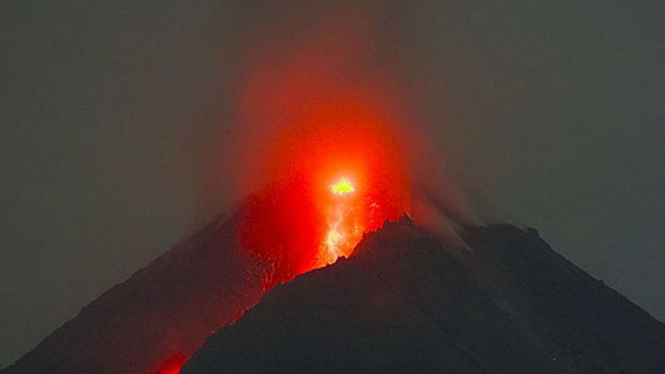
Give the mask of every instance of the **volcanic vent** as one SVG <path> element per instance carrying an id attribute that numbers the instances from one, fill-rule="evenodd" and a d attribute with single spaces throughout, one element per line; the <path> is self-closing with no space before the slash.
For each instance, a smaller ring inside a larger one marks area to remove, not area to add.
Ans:
<path id="1" fill-rule="evenodd" d="M 316 134 L 300 134 L 286 141 L 294 143 L 279 148 L 275 164 L 270 165 L 270 181 L 267 188 L 247 200 L 240 235 L 243 246 L 258 259 L 264 260 L 275 266 L 274 279 L 267 279 L 266 290 L 276 283 L 287 281 L 299 274 L 333 263 L 341 256 L 348 257 L 364 233 L 378 229 L 387 220 L 394 220 L 404 213 L 408 206 L 408 179 L 398 163 L 392 169 L 390 159 L 395 159 L 393 151 L 382 143 L 378 136 L 370 136 L 368 129 L 360 130 L 361 124 L 354 127 L 334 126 L 328 133 L 319 128 Z"/>

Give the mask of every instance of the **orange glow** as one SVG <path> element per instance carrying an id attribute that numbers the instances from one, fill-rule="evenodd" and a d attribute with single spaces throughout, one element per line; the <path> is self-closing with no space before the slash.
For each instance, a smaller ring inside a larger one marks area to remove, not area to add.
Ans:
<path id="1" fill-rule="evenodd" d="M 410 180 L 406 168 L 405 148 L 408 144 L 404 129 L 411 128 L 411 119 L 403 112 L 402 97 L 395 92 L 390 78 L 374 76 L 375 69 L 365 69 L 356 65 L 370 49 L 363 45 L 363 23 L 356 23 L 342 24 L 332 33 L 327 29 L 316 35 L 307 36 L 308 42 L 260 52 L 249 61 L 239 86 L 236 117 L 243 142 L 238 145 L 240 172 L 235 179 L 239 193 L 259 190 L 244 202 L 239 233 L 242 247 L 254 257 L 271 264 L 271 273 L 266 276 L 264 289 L 289 281 L 298 275 L 335 262 L 339 256 L 349 257 L 365 233 L 380 228 L 386 220 L 396 220 L 408 209 Z"/>
<path id="2" fill-rule="evenodd" d="M 335 262 L 341 256 L 349 257 L 365 233 L 379 229 L 386 220 L 396 220 L 409 209 L 411 180 L 406 165 L 413 155 L 408 150 L 420 148 L 409 135 L 420 119 L 408 102 L 421 99 L 411 91 L 402 92 L 402 83 L 383 58 L 383 49 L 374 37 L 374 20 L 374 9 L 344 5 L 335 11 L 326 6 L 325 14 L 317 20 L 308 11 L 297 17 L 282 17 L 281 9 L 274 22 L 239 23 L 243 42 L 231 61 L 232 74 L 223 73 L 223 106 L 205 102 L 207 116 L 219 112 L 219 126 L 208 126 L 212 132 L 202 140 L 201 154 L 209 158 L 207 172 L 201 173 L 199 205 L 201 217 L 218 212 L 219 206 L 239 206 L 229 223 L 237 242 L 227 249 L 247 272 L 230 271 L 221 278 L 231 282 L 245 282 L 245 292 L 224 293 L 231 303 L 266 292 L 276 285 L 290 281 L 298 275 Z M 185 360 L 184 356 L 167 361 L 155 374 L 177 374 Z M 197 338 L 197 330 L 183 327 L 182 338 Z M 205 250 L 218 241 L 216 237 L 206 237 Z M 171 348 L 181 346 L 177 341 L 160 343 Z M 240 13 L 256 11 L 258 7 L 246 7 Z M 227 88 L 233 89 L 232 97 L 227 97 Z M 243 308 L 233 318 L 242 316 Z M 220 326 L 225 316 L 219 314 Z M 204 317 L 192 316 L 194 322 Z"/>
<path id="3" fill-rule="evenodd" d="M 298 275 L 335 262 L 339 256 L 349 257 L 365 233 L 380 228 L 386 220 L 396 220 L 408 209 L 409 193 L 409 181 L 399 143 L 388 130 L 387 123 L 372 107 L 365 108 L 357 103 L 346 105 L 329 102 L 316 108 L 314 112 L 299 121 L 300 125 L 278 134 L 268 147 L 264 168 L 268 187 L 250 199 L 241 230 L 243 247 L 259 258 L 273 264 L 274 270 L 263 286 L 268 289 L 276 284 L 289 281 Z"/>
<path id="4" fill-rule="evenodd" d="M 347 178 L 343 177 L 342 177 L 335 183 L 329 186 L 332 193 L 341 196 L 347 193 L 353 192 L 356 190 L 355 189 L 352 184 Z"/>
<path id="5" fill-rule="evenodd" d="M 365 230 L 364 226 L 359 221 L 359 215 L 361 207 L 357 206 L 357 202 L 350 200 L 349 194 L 356 191 L 351 181 L 347 177 L 342 177 L 335 183 L 329 186 L 331 193 L 335 196 L 332 200 L 327 208 L 326 217 L 328 230 L 320 246 L 317 258 L 317 267 L 333 263 L 341 256 L 348 257 L 359 240 L 361 235 Z"/>
<path id="6" fill-rule="evenodd" d="M 298 275 L 335 262 L 340 256 L 349 257 L 365 233 L 380 228 L 386 220 L 396 220 L 408 209 L 409 193 L 409 179 L 404 167 L 401 150 L 397 142 L 386 129 L 384 123 L 375 117 L 370 109 L 364 110 L 357 105 L 347 109 L 342 104 L 330 109 L 324 107 L 299 127 L 286 131 L 270 145 L 265 167 L 268 187 L 250 198 L 242 217 L 241 238 L 243 247 L 253 255 L 272 264 L 275 270 L 264 283 L 266 290 L 277 284 L 289 281 Z"/>

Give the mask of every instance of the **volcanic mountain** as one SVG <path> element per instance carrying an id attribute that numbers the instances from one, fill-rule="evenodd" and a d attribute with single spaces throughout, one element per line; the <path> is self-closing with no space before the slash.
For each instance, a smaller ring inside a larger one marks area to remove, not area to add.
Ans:
<path id="1" fill-rule="evenodd" d="M 225 373 L 486 373 L 665 373 L 665 326 L 601 282 L 594 279 L 550 249 L 533 228 L 524 230 L 506 224 L 469 229 L 465 235 L 466 247 L 451 250 L 404 218 L 398 222 L 386 224 L 382 230 L 370 234 L 359 244 L 351 258 L 301 276 L 269 293 L 236 323 L 217 332 L 185 365 L 182 374 Z"/>
<path id="2" fill-rule="evenodd" d="M 446 245 L 405 217 L 365 236 L 349 258 L 299 276 L 266 292 L 277 282 L 273 263 L 244 251 L 238 233 L 247 217 L 246 208 L 228 220 L 220 218 L 87 306 L 77 317 L 63 326 L 1 374 L 64 374 L 177 373 L 185 360 L 191 356 L 182 370 L 182 374 L 239 373 L 361 372 L 370 373 L 665 373 L 665 326 L 637 306 L 552 251 L 533 229 L 521 229 L 507 224 L 465 228 L 462 245 Z"/>

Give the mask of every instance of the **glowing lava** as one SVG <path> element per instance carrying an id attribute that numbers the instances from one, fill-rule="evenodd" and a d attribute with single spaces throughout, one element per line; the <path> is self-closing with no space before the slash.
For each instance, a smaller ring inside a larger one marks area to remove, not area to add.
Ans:
<path id="1" fill-rule="evenodd" d="M 320 246 L 317 264 L 318 267 L 333 263 L 341 256 L 348 257 L 359 240 L 364 230 L 359 221 L 358 212 L 361 208 L 354 205 L 350 198 L 349 194 L 356 191 L 351 181 L 347 177 L 342 177 L 335 183 L 329 186 L 331 194 L 335 195 L 326 215 L 327 219 L 328 230 L 325 237 Z"/>
<path id="2" fill-rule="evenodd" d="M 354 192 L 355 190 L 350 180 L 344 177 L 342 177 L 335 183 L 331 185 L 330 184 L 330 189 L 333 194 L 341 196 L 347 193 Z"/>
<path id="3" fill-rule="evenodd" d="M 350 257 L 355 247 L 362 239 L 364 233 L 380 228 L 386 220 L 396 220 L 408 209 L 409 193 L 409 179 L 404 167 L 401 150 L 396 140 L 386 128 L 385 122 L 358 106 L 347 107 L 341 104 L 330 109 L 326 107 L 313 114 L 311 119 L 279 135 L 271 145 L 264 168 L 267 181 L 266 188 L 249 198 L 243 208 L 239 233 L 242 247 L 259 260 L 271 264 L 263 286 L 267 290 L 276 284 L 287 282 L 298 275 L 336 262 L 339 257 Z"/>
<path id="4" fill-rule="evenodd" d="M 238 159 L 239 173 L 234 176 L 238 196 L 243 196 L 249 191 L 258 191 L 247 197 L 240 212 L 238 232 L 241 247 L 261 263 L 268 264 L 263 287 L 266 291 L 276 284 L 288 282 L 298 275 L 335 262 L 339 256 L 349 257 L 366 232 L 377 230 L 388 220 L 396 220 L 409 209 L 411 183 L 406 150 L 413 145 L 408 135 L 413 123 L 402 94 L 394 90 L 395 86 L 389 77 L 375 75 L 375 68 L 364 69 L 357 64 L 369 49 L 363 43 L 362 30 L 353 25 L 343 25 L 335 34 L 326 29 L 307 43 L 297 43 L 293 49 L 271 48 L 252 58 L 240 83 L 237 101 L 237 119 L 243 141 L 238 147 L 238 154 L 224 160 Z"/>
<path id="5" fill-rule="evenodd" d="M 176 354 L 168 359 L 164 362 L 162 364 L 157 370 L 153 371 L 154 374 L 178 374 L 181 370 L 188 358 L 185 354 Z"/>

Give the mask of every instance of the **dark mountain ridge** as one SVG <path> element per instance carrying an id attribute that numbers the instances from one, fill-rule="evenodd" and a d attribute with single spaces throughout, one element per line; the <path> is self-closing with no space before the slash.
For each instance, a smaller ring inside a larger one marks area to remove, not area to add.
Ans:
<path id="1" fill-rule="evenodd" d="M 457 256 L 500 305 L 543 341 L 556 359 L 577 372 L 592 373 L 665 373 L 665 326 L 649 314 L 599 280 L 595 279 L 554 251 L 539 236 L 535 229 L 521 230 L 511 225 L 496 225 L 471 229 L 465 237 L 466 242 L 475 250 Z"/>
<path id="2" fill-rule="evenodd" d="M 665 326 L 623 297 L 591 277 L 556 253 L 531 228 L 526 231 L 507 225 L 469 228 L 464 237 L 469 248 L 447 248 L 432 236 L 403 219 L 367 236 L 359 245 L 351 258 L 300 276 L 290 283 L 275 288 L 237 322 L 216 332 L 185 365 L 182 374 L 225 373 L 335 373 L 344 372 L 389 373 L 665 373 Z"/>
<path id="3" fill-rule="evenodd" d="M 665 326 L 629 301 L 558 255 L 530 229 L 525 231 L 507 224 L 467 228 L 463 237 L 466 247 L 446 245 L 405 218 L 366 236 L 349 259 L 340 259 L 336 264 L 302 275 L 262 296 L 274 283 L 275 265 L 246 251 L 239 238 L 248 211 L 242 209 L 228 220 L 220 218 L 84 308 L 78 316 L 66 323 L 13 365 L 2 370 L 2 374 L 142 374 L 155 373 L 162 364 L 194 355 L 182 370 L 184 374 L 225 372 L 242 373 L 356 372 L 435 373 L 665 373 Z"/>

